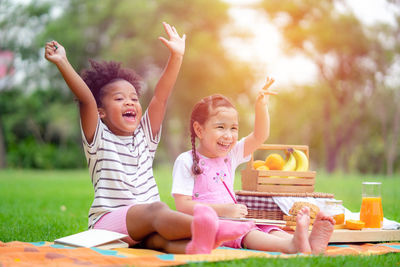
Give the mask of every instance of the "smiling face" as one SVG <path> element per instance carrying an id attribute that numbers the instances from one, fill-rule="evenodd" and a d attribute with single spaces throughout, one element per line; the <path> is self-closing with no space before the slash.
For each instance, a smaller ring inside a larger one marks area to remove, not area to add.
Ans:
<path id="1" fill-rule="evenodd" d="M 104 93 L 101 100 L 102 106 L 98 108 L 101 119 L 115 135 L 126 136 L 132 135 L 139 124 L 142 116 L 142 109 L 134 86 L 125 80 L 117 80 L 103 87 Z"/>
<path id="2" fill-rule="evenodd" d="M 222 157 L 226 156 L 236 143 L 238 139 L 238 115 L 236 109 L 229 107 L 219 107 L 214 110 L 212 115 L 208 118 L 204 124 L 202 125 L 195 121 L 193 125 L 194 129 L 199 140 L 199 144 L 197 151 L 201 154 L 209 158 Z"/>

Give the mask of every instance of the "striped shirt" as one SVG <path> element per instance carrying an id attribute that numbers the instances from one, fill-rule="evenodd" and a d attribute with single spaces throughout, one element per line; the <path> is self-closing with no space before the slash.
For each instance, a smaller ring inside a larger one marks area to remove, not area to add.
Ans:
<path id="1" fill-rule="evenodd" d="M 158 189 L 153 174 L 152 166 L 157 146 L 160 140 L 160 136 L 161 128 L 156 136 L 152 136 L 150 121 L 146 110 L 137 128 L 132 136 L 118 136 L 112 133 L 99 117 L 96 131 L 92 143 L 88 144 L 82 129 L 81 130 L 85 155 L 87 160 L 92 182 L 94 189 L 94 199 L 91 207 L 89 211 L 89 228 L 92 228 L 97 221 L 105 214 L 125 205 L 150 203 L 160 201 Z"/>

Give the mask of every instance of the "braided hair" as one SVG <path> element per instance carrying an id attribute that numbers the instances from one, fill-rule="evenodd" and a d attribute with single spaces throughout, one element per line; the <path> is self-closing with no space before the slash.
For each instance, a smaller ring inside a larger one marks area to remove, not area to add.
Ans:
<path id="1" fill-rule="evenodd" d="M 193 125 L 196 120 L 200 125 L 204 125 L 205 123 L 212 114 L 212 111 L 219 107 L 226 107 L 235 109 L 234 105 L 230 102 L 228 98 L 222 95 L 218 94 L 213 94 L 215 95 L 208 96 L 202 99 L 193 107 L 191 115 L 190 124 L 190 129 L 192 150 L 193 162 L 192 168 L 192 172 L 196 175 L 201 174 L 202 170 L 199 164 L 199 157 L 196 152 L 196 147 L 195 143 L 196 135 Z"/>
<path id="2" fill-rule="evenodd" d="M 121 63 L 113 61 L 104 61 L 100 62 L 93 60 L 89 60 L 91 67 L 83 70 L 81 75 L 83 80 L 87 85 L 91 91 L 96 101 L 97 107 L 102 107 L 102 98 L 105 93 L 103 89 L 106 85 L 118 80 L 125 80 L 134 86 L 134 87 L 139 98 L 141 91 L 141 78 L 136 72 L 131 69 L 121 68 Z"/>

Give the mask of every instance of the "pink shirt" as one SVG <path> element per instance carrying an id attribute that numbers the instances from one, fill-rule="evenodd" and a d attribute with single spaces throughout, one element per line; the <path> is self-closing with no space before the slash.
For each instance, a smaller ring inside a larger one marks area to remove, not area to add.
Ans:
<path id="1" fill-rule="evenodd" d="M 192 199 L 196 201 L 212 204 L 216 204 L 235 203 L 227 190 L 233 193 L 233 185 L 234 181 L 233 176 L 231 173 L 231 162 L 228 157 L 218 158 L 207 158 L 199 154 L 199 164 L 203 171 L 201 174 L 197 175 L 194 182 L 194 186 L 192 195 Z M 222 182 L 223 180 L 227 187 L 227 189 Z"/>
<path id="2" fill-rule="evenodd" d="M 192 170 L 193 159 L 191 150 L 179 155 L 175 162 L 173 170 L 173 177 L 172 194 L 191 195 L 193 200 L 206 203 L 233 203 L 233 201 L 227 190 L 220 179 L 222 178 L 233 195 L 234 195 L 233 187 L 235 175 L 235 170 L 237 166 L 249 160 L 251 156 L 243 157 L 244 149 L 244 138 L 239 141 L 227 155 L 226 157 L 220 158 L 208 158 L 202 155 L 198 154 L 200 158 L 199 164 L 203 171 L 203 173 L 197 176 L 193 174 Z"/>

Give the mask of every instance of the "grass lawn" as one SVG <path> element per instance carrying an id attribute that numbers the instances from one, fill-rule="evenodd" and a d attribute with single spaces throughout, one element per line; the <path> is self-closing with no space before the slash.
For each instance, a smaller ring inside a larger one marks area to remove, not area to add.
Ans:
<path id="1" fill-rule="evenodd" d="M 79 232 L 87 229 L 87 214 L 93 198 L 92 186 L 87 170 L 64 170 L 44 171 L 22 170 L 0 170 L 0 241 L 7 242 L 15 240 L 28 242 L 41 241 L 51 241 L 57 238 Z M 382 181 L 382 198 L 385 217 L 392 220 L 400 221 L 400 210 L 397 206 L 400 202 L 400 181 L 399 177 L 389 177 L 369 175 L 329 174 L 318 172 L 315 191 L 322 192 L 334 193 L 336 199 L 342 199 L 345 207 L 354 212 L 359 211 L 361 203 L 361 181 Z M 313 266 L 360 266 L 394 266 L 400 264 L 400 253 L 376 256 L 362 257 L 347 256 L 330 258 L 326 257 L 299 257 L 288 259 L 250 259 L 216 263 L 192 264 L 194 266 L 259 266 L 268 264 L 272 266 L 290 266 L 294 265 Z M 175 207 L 170 193 L 171 185 L 171 167 L 160 167 L 155 170 L 155 175 L 160 191 L 161 199 L 168 204 L 171 208 Z M 240 177 L 238 173 L 235 185 L 235 189 L 240 189 Z"/>

